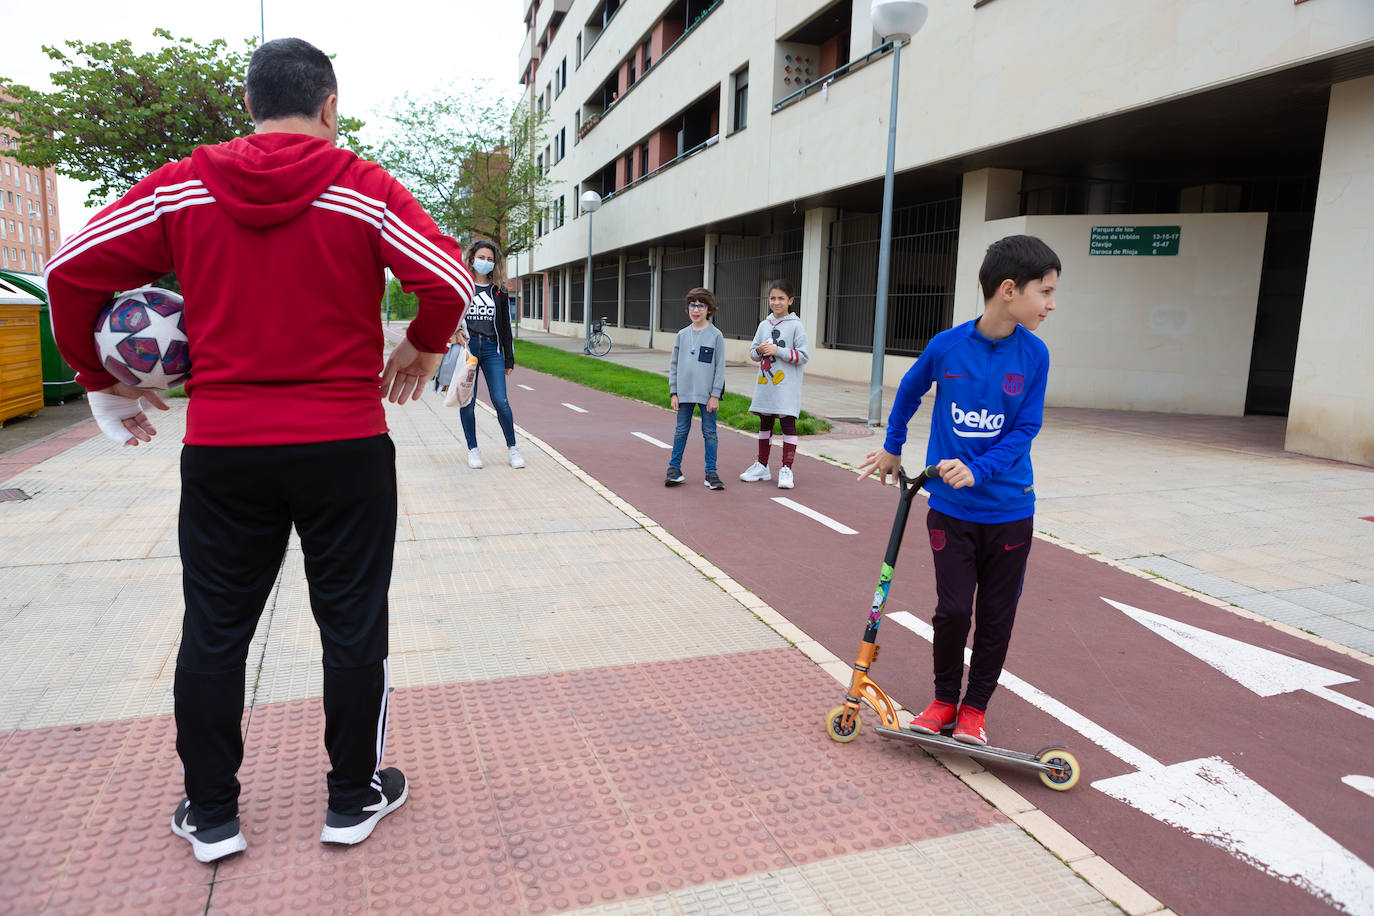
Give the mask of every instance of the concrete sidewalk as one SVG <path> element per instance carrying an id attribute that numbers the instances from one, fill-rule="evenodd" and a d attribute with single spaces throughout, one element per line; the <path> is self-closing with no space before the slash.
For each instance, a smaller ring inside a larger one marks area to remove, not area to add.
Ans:
<path id="1" fill-rule="evenodd" d="M 176 539 L 177 461 L 185 401 L 161 417 L 155 445 L 123 450 L 80 429 L 6 456 L 4 488 L 29 497 L 0 503 L 0 743 L 8 761 L 0 780 L 14 802 L 0 825 L 0 881 L 12 912 L 366 912 L 589 913 L 1158 912 L 1164 907 L 990 774 L 959 756 L 944 763 L 871 740 L 847 745 L 842 759 L 820 729 L 797 728 L 795 710 L 834 706 L 845 661 L 794 648 L 799 635 L 781 615 L 553 451 L 530 441 L 526 469 L 466 469 L 457 417 L 431 396 L 389 412 L 402 484 L 392 605 L 392 722 L 388 758 L 412 779 L 411 800 L 358 849 L 322 848 L 317 840 L 324 809 L 320 652 L 294 541 L 250 652 L 242 818 L 250 850 L 213 868 L 198 864 L 166 827 L 181 791 L 169 709 L 181 607 Z M 1374 523 L 1374 475 L 1364 469 L 1285 456 L 1264 424 L 1221 421 L 1222 440 L 1190 441 L 1195 420 L 1053 411 L 1038 445 L 1042 531 L 1071 546 L 1264 611 L 1369 652 Z M 806 408 L 831 417 L 862 416 L 867 390 L 809 377 Z M 853 464 L 880 441 L 859 423 L 804 443 L 804 451 Z M 663 371 L 667 354 L 616 348 L 610 358 Z M 477 427 L 487 455 L 503 454 L 496 422 L 484 412 Z M 752 369 L 732 367 L 731 388 L 748 390 Z"/>

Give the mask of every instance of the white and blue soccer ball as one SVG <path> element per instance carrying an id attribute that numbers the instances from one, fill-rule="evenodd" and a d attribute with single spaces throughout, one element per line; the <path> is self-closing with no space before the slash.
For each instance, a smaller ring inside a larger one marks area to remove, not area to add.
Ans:
<path id="1" fill-rule="evenodd" d="M 162 390 L 181 384 L 190 374 L 190 358 L 183 313 L 184 303 L 181 296 L 171 291 L 154 287 L 144 287 L 117 294 L 101 312 L 95 332 L 95 341 L 99 357 L 105 370 L 122 382 L 138 388 Z"/>

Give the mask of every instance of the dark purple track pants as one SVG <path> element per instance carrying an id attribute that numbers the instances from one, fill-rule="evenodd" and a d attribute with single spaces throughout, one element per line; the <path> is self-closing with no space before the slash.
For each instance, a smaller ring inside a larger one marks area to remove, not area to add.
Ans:
<path id="1" fill-rule="evenodd" d="M 1033 533 L 1033 518 L 994 524 L 961 520 L 930 509 L 927 520 L 934 563 L 938 604 L 933 620 L 933 647 L 935 699 L 959 704 L 963 672 L 963 654 L 971 624 L 976 623 L 967 689 L 962 704 L 985 711 L 995 687 L 1007 654 Z"/>

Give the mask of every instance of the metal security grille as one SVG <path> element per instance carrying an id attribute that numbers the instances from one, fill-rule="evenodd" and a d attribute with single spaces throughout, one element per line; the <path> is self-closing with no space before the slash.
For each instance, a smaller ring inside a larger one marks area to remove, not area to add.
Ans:
<path id="1" fill-rule="evenodd" d="M 799 226 L 762 236 L 737 238 L 718 243 L 715 250 L 714 292 L 719 309 L 715 322 L 725 336 L 734 339 L 751 339 L 766 310 L 767 286 L 772 279 L 785 278 L 798 288 L 801 279 L 804 229 Z M 793 312 L 800 314 L 803 303 L 798 297 L 793 306 Z"/>
<path id="2" fill-rule="evenodd" d="M 568 309 L 567 320 L 574 323 L 584 323 L 585 279 L 585 265 L 580 265 L 571 269 Z"/>
<path id="3" fill-rule="evenodd" d="M 609 325 L 618 325 L 619 285 L 619 264 L 618 260 L 593 264 L 591 316 L 593 320 L 604 318 Z"/>
<path id="4" fill-rule="evenodd" d="M 704 273 L 704 246 L 665 252 L 662 259 L 661 284 L 660 331 L 678 331 L 687 323 L 684 307 L 687 292 L 703 285 Z"/>
<path id="5" fill-rule="evenodd" d="M 648 257 L 627 259 L 625 264 L 624 327 L 647 330 L 650 326 L 651 272 Z"/>
<path id="6" fill-rule="evenodd" d="M 953 313 L 960 205 L 959 197 L 894 209 L 885 351 L 897 355 L 917 356 L 933 336 L 949 327 Z M 879 214 L 857 214 L 833 222 L 830 232 L 825 344 L 836 349 L 872 350 L 876 300 L 880 221 Z"/>

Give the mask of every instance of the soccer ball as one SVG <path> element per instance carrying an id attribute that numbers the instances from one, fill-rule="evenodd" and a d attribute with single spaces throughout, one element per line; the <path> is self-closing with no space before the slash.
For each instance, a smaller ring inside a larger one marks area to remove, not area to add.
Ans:
<path id="1" fill-rule="evenodd" d="M 138 388 L 161 390 L 176 386 L 186 379 L 190 372 L 189 348 L 184 325 L 182 296 L 167 290 L 153 287 L 144 287 L 119 294 L 101 311 L 94 338 L 103 368 L 122 382 Z"/>

